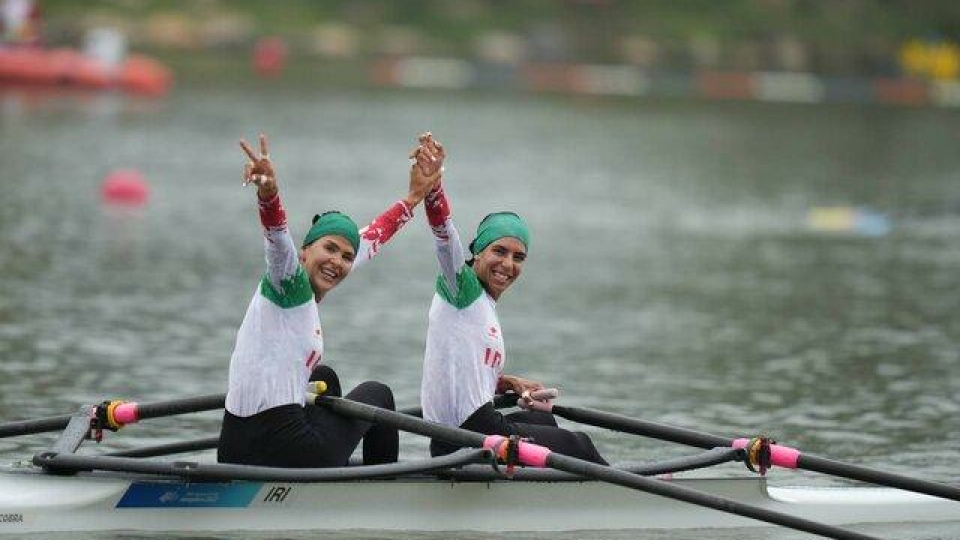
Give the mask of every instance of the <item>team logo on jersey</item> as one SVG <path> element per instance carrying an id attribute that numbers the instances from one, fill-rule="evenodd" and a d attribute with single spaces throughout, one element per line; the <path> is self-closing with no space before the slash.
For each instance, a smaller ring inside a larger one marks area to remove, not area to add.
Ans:
<path id="1" fill-rule="evenodd" d="M 488 330 L 488 334 L 489 336 L 494 338 L 498 338 L 499 334 L 499 330 L 497 326 L 491 326 Z"/>

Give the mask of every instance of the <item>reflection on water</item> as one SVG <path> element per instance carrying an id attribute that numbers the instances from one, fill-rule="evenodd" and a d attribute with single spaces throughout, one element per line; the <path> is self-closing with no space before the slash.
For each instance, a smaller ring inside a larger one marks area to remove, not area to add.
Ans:
<path id="1" fill-rule="evenodd" d="M 67 99 L 0 107 L 2 149 L 0 224 L 0 419 L 18 419 L 73 411 L 78 403 L 118 397 L 149 401 L 225 391 L 228 359 L 237 327 L 261 271 L 262 255 L 252 191 L 240 188 L 242 157 L 235 140 L 269 133 L 294 234 L 302 234 L 315 211 L 336 208 L 366 220 L 404 193 L 408 151 L 418 131 L 430 128 L 449 146 L 448 189 L 464 237 L 489 210 L 514 209 L 529 218 L 534 242 L 522 279 L 500 302 L 509 369 L 562 387 L 566 403 L 608 409 L 728 435 L 764 433 L 809 452 L 955 483 L 960 436 L 957 419 L 960 264 L 956 179 L 960 115 L 940 110 L 563 100 L 391 93 L 328 94 L 299 88 L 262 93 L 240 89 L 188 89 L 152 106 L 102 105 Z M 328 358 L 349 385 L 373 377 L 391 384 L 401 406 L 417 403 L 423 340 L 435 266 L 428 229 L 419 215 L 374 263 L 351 277 L 323 306 Z M 810 207 L 869 207 L 890 217 L 890 233 L 874 237 L 809 230 L 806 221 Z M 151 203 L 139 212 L 119 214 L 99 203 L 98 188 L 105 174 L 119 167 L 136 167 L 151 183 Z M 189 420 L 164 419 L 131 428 L 108 445 L 126 446 L 210 435 L 219 427 L 216 413 Z M 587 429 L 613 461 L 637 461 L 687 453 L 684 448 Z M 48 439 L 0 440 L 0 453 L 14 460 Z M 827 483 L 815 475 L 779 472 L 775 482 Z M 404 456 L 423 455 L 423 441 L 404 437 Z"/>

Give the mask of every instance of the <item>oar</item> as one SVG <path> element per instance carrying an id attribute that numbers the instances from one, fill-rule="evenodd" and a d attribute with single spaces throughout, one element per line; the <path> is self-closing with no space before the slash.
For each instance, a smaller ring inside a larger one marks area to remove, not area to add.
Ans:
<path id="1" fill-rule="evenodd" d="M 112 452 L 103 455 L 115 457 L 133 457 L 138 458 L 164 456 L 182 453 L 192 452 L 215 449 L 219 444 L 219 436 L 213 436 L 199 439 L 131 449 Z M 420 407 L 407 407 L 398 411 L 410 415 L 421 416 L 422 412 Z"/>
<path id="2" fill-rule="evenodd" d="M 787 468 L 808 470 L 929 495 L 960 501 L 960 488 L 946 484 L 909 477 L 804 453 L 786 446 L 771 444 L 770 449 L 771 464 Z M 732 439 L 697 431 L 634 418 L 618 414 L 584 408 L 552 405 L 552 413 L 572 421 L 604 428 L 707 449 L 722 447 L 744 448 L 750 443 L 749 439 Z"/>
<path id="3" fill-rule="evenodd" d="M 530 443 L 506 439 L 497 435 L 489 436 L 424 420 L 416 417 L 340 398 L 320 396 L 313 401 L 318 405 L 328 408 L 339 414 L 442 440 L 457 446 L 492 449 L 497 455 L 513 454 L 525 465 L 537 467 L 547 467 L 678 500 L 807 532 L 841 540 L 854 539 L 859 540 L 870 539 L 874 537 L 746 504 L 624 471 L 553 452 L 544 447 Z"/>
<path id="4" fill-rule="evenodd" d="M 121 424 L 133 423 L 142 419 L 155 418 L 224 408 L 225 394 L 212 394 L 203 396 L 140 404 L 133 402 L 117 404 L 113 414 Z M 67 414 L 28 420 L 16 421 L 0 424 L 0 438 L 59 431 L 66 427 L 73 415 Z M 515 406 L 517 396 L 510 394 L 496 396 L 495 405 L 499 408 Z M 422 416 L 421 407 L 409 407 L 401 411 L 416 416 Z"/>
<path id="5" fill-rule="evenodd" d="M 225 393 L 196 397 L 140 404 L 133 402 L 112 402 L 111 416 L 120 426 L 144 419 L 162 417 L 224 408 Z M 0 438 L 62 430 L 66 427 L 73 415 L 61 415 L 31 420 L 24 420 L 0 424 Z"/>

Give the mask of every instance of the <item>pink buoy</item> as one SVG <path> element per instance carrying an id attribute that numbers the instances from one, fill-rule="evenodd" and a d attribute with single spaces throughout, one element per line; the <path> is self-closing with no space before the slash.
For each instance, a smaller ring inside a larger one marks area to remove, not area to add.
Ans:
<path id="1" fill-rule="evenodd" d="M 267 37 L 259 40 L 254 47 L 252 57 L 252 62 L 254 70 L 259 76 L 266 78 L 273 78 L 279 76 L 285 66 L 287 54 L 287 47 L 282 39 L 275 37 Z"/>
<path id="2" fill-rule="evenodd" d="M 131 169 L 120 169 L 110 173 L 103 181 L 101 189 L 102 200 L 109 204 L 118 204 L 134 206 L 140 206 L 146 203 L 149 196 L 149 188 L 147 182 L 139 171 Z"/>

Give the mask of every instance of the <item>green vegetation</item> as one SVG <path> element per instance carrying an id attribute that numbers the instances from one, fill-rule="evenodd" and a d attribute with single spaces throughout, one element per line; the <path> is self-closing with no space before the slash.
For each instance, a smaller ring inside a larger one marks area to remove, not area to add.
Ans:
<path id="1" fill-rule="evenodd" d="M 50 42 L 73 42 L 91 25 L 113 24 L 126 30 L 134 47 L 151 51 L 245 48 L 262 36 L 282 36 L 294 53 L 317 54 L 324 46 L 340 47 L 333 56 L 359 57 L 386 54 L 428 54 L 471 58 L 485 55 L 481 42 L 493 39 L 501 54 L 529 60 L 630 63 L 652 68 L 778 69 L 859 74 L 895 71 L 899 49 L 912 38 L 960 42 L 960 2 L 947 0 L 679 0 L 283 0 L 267 2 L 255 0 L 85 0 L 43 0 Z"/>

